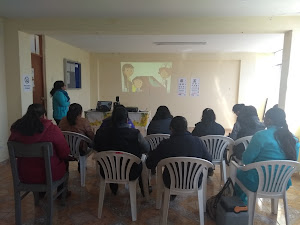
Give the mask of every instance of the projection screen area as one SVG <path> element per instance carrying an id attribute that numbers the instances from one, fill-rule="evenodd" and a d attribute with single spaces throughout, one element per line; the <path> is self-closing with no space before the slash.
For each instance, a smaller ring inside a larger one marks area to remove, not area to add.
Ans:
<path id="1" fill-rule="evenodd" d="M 172 62 L 121 62 L 121 72 L 122 92 L 148 92 L 152 91 L 166 93 L 170 93 L 171 85 L 172 66 Z"/>

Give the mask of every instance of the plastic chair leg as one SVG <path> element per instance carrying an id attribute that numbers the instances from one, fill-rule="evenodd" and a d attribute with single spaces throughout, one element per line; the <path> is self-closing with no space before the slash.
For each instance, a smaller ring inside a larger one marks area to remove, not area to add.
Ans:
<path id="1" fill-rule="evenodd" d="M 85 186 L 86 170 L 86 158 L 85 156 L 81 156 L 79 157 L 80 165 L 80 170 L 81 182 L 81 186 L 83 187 Z"/>
<path id="2" fill-rule="evenodd" d="M 103 204 L 104 200 L 105 190 L 106 183 L 103 181 L 105 180 L 101 181 L 100 180 L 99 196 L 98 211 L 98 218 L 101 218 L 102 214 Z"/>
<path id="3" fill-rule="evenodd" d="M 283 198 L 284 207 L 285 213 L 286 225 L 289 225 L 290 223 L 288 211 L 288 207 L 286 193 L 285 191 Z"/>
<path id="4" fill-rule="evenodd" d="M 147 168 L 145 163 L 144 163 L 142 172 L 141 176 L 143 185 L 144 193 L 146 200 L 149 200 L 149 195 L 148 180 L 149 182 L 148 176 L 149 178 L 148 172 L 149 170 Z"/>
<path id="5" fill-rule="evenodd" d="M 52 191 L 51 193 L 47 193 L 47 222 L 46 224 L 52 225 L 53 211 L 53 196 Z"/>
<path id="6" fill-rule="evenodd" d="M 34 202 L 36 207 L 37 206 L 39 205 L 39 201 L 40 197 L 39 196 L 39 192 L 33 192 L 34 198 Z"/>
<path id="7" fill-rule="evenodd" d="M 22 225 L 22 221 L 21 206 L 21 199 L 20 192 L 16 192 L 15 190 L 15 217 L 16 225 Z"/>
<path id="8" fill-rule="evenodd" d="M 160 183 L 157 183 L 156 188 L 157 186 L 156 195 L 156 209 L 160 209 L 161 207 L 163 190 Z"/>
<path id="9" fill-rule="evenodd" d="M 278 203 L 279 199 L 271 199 L 271 211 L 272 213 L 277 215 L 278 209 Z"/>
<path id="10" fill-rule="evenodd" d="M 200 225 L 204 225 L 204 208 L 205 208 L 203 203 L 204 201 L 204 195 L 203 190 L 199 189 L 201 190 L 198 190 L 198 197 L 199 213 L 200 221 Z"/>
<path id="11" fill-rule="evenodd" d="M 165 187 L 164 194 L 163 206 L 162 221 L 162 225 L 167 225 L 168 212 L 169 208 L 170 194 L 170 189 L 166 188 Z"/>
<path id="12" fill-rule="evenodd" d="M 230 173 L 230 177 L 233 183 L 234 185 L 235 183 L 235 182 L 237 171 L 237 169 L 231 162 L 229 166 Z"/>
<path id="13" fill-rule="evenodd" d="M 204 184 L 202 180 L 202 182 L 203 196 L 203 208 L 205 213 L 206 211 L 206 200 L 207 186 L 207 181 L 206 181 L 204 186 L 203 184 Z"/>
<path id="14" fill-rule="evenodd" d="M 255 210 L 256 199 L 256 195 L 253 193 L 249 193 L 248 198 L 248 215 L 249 213 L 248 225 L 253 225 Z"/>
<path id="15" fill-rule="evenodd" d="M 226 167 L 226 163 L 225 160 L 222 160 L 222 164 L 220 165 L 222 168 L 222 172 L 223 182 L 226 183 L 227 179 Z"/>
<path id="16" fill-rule="evenodd" d="M 68 189 L 68 177 L 65 182 L 63 184 L 63 190 L 62 194 L 61 203 L 60 201 L 61 206 L 65 206 L 66 204 L 66 200 Z"/>
<path id="17" fill-rule="evenodd" d="M 129 187 L 130 197 L 131 207 L 132 221 L 136 221 L 137 217 L 136 199 L 136 181 L 130 181 L 129 183 Z"/>

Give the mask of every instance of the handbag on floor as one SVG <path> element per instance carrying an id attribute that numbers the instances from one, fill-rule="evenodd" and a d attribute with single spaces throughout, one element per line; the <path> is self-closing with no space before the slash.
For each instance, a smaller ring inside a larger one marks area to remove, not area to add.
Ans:
<path id="1" fill-rule="evenodd" d="M 247 225 L 249 217 L 248 212 L 248 208 L 240 198 L 236 196 L 230 196 L 232 197 L 226 196 L 222 196 L 219 203 L 218 202 L 216 213 L 216 225 L 230 225 L 234 224 L 243 225 Z"/>
<path id="2" fill-rule="evenodd" d="M 207 199 L 206 204 L 206 211 L 208 215 L 209 215 L 211 219 L 215 220 L 216 218 L 217 205 L 220 201 L 222 196 L 232 196 L 234 191 L 234 188 L 233 183 L 230 177 L 229 177 L 221 190 L 218 194 L 211 197 Z"/>

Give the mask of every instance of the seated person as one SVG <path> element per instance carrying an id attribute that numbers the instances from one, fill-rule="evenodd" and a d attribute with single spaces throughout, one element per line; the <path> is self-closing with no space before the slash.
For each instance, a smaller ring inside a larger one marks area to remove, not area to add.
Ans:
<path id="1" fill-rule="evenodd" d="M 215 122 L 216 118 L 215 114 L 213 110 L 209 108 L 207 108 L 203 110 L 201 122 L 195 124 L 195 127 L 192 133 L 193 136 L 197 136 L 199 137 L 209 135 L 223 135 L 225 134 L 225 130 L 222 125 L 219 124 Z"/>
<path id="2" fill-rule="evenodd" d="M 285 113 L 282 109 L 278 108 L 271 108 L 266 112 L 265 117 L 265 124 L 268 129 L 257 132 L 253 137 L 247 148 L 243 154 L 242 159 L 244 164 L 248 164 L 256 162 L 272 160 L 297 160 L 299 151 L 300 144 L 298 140 L 291 134 L 286 123 L 285 117 L 286 119 Z M 246 188 L 253 192 L 257 191 L 258 185 L 258 175 L 256 170 L 243 171 L 239 170 L 237 172 L 237 177 L 243 184 Z M 247 199 L 246 194 L 242 191 L 238 185 L 235 186 L 237 196 L 241 197 L 245 204 L 247 204 Z M 292 184 L 289 180 L 287 188 Z"/>
<path id="3" fill-rule="evenodd" d="M 170 128 L 169 130 L 170 124 L 170 123 L 173 117 L 170 112 L 167 106 L 159 106 L 153 118 L 148 127 L 147 131 L 147 135 L 154 134 L 170 134 Z"/>
<path id="4" fill-rule="evenodd" d="M 238 139 L 237 138 L 237 133 L 238 133 L 240 129 L 240 125 L 238 121 L 238 117 L 240 113 L 245 105 L 243 104 L 235 104 L 232 109 L 232 110 L 237 117 L 237 119 L 233 127 L 232 131 L 229 135 L 229 137 L 233 139 L 234 140 Z"/>
<path id="5" fill-rule="evenodd" d="M 258 117 L 256 108 L 253 106 L 245 106 L 239 115 L 238 120 L 237 120 L 240 126 L 240 128 L 237 134 L 237 139 L 247 136 L 251 136 L 255 134 L 257 132 L 265 129 L 265 127 L 263 123 L 261 123 Z M 241 160 L 242 158 L 242 153 L 243 153 L 245 149 L 243 144 L 241 143 L 238 145 L 233 147 L 233 152 L 235 155 L 237 159 Z"/>
<path id="6" fill-rule="evenodd" d="M 137 157 L 141 158 L 143 153 L 149 153 L 150 147 L 148 143 L 143 137 L 138 129 L 131 128 L 128 124 L 128 113 L 125 107 L 117 107 L 114 111 L 112 118 L 112 127 L 100 127 L 97 131 L 94 140 L 94 149 L 99 152 L 104 151 L 111 150 L 115 150 L 127 152 L 137 156 Z M 142 170 L 142 162 L 138 166 L 135 162 L 131 169 L 129 177 L 130 180 L 134 180 L 140 177 Z M 118 184 L 110 184 L 111 189 L 114 194 L 117 194 Z M 100 171 L 103 177 L 104 177 L 103 171 Z M 141 178 L 140 180 L 140 187 L 141 185 Z"/>
<path id="7" fill-rule="evenodd" d="M 265 127 L 263 123 L 259 120 L 256 108 L 253 106 L 244 106 L 238 117 L 237 121 L 239 122 L 240 128 L 237 134 L 237 139 L 247 136 L 251 136 L 255 134 L 258 131 L 265 129 Z"/>
<path id="8" fill-rule="evenodd" d="M 147 159 L 146 164 L 149 169 L 156 168 L 157 164 L 163 159 L 171 157 L 195 157 L 211 161 L 212 159 L 211 155 L 207 151 L 206 147 L 200 138 L 192 136 L 190 132 L 187 131 L 187 122 L 185 118 L 181 116 L 177 116 L 172 119 L 170 126 L 171 135 L 169 139 L 165 139 L 161 141 L 157 148 L 152 151 L 150 151 Z M 170 177 L 169 173 L 166 168 L 163 173 L 163 179 L 166 187 L 170 187 Z M 202 179 L 200 179 L 198 184 L 201 184 Z"/>
<path id="9" fill-rule="evenodd" d="M 74 103 L 70 105 L 69 110 L 66 117 L 63 117 L 59 124 L 60 129 L 63 131 L 69 131 L 77 133 L 82 134 L 93 140 L 95 135 L 94 134 L 88 120 L 87 119 L 82 117 L 82 107 L 80 104 Z M 85 155 L 87 150 L 87 146 L 81 146 L 80 151 L 80 155 Z"/>
<path id="10" fill-rule="evenodd" d="M 53 146 L 53 155 L 51 158 L 51 168 L 53 181 L 61 179 L 65 174 L 68 169 L 68 165 L 65 161 L 70 153 L 70 150 L 68 144 L 59 128 L 51 122 L 51 120 L 46 119 L 45 114 L 46 112 L 44 108 L 41 104 L 31 104 L 28 109 L 25 115 L 21 118 L 16 121 L 11 127 L 11 134 L 8 141 L 20 142 L 26 144 L 31 144 L 41 142 L 51 142 Z M 45 166 L 44 159 L 40 158 L 18 158 L 18 162 L 19 176 L 20 180 L 25 183 L 37 184 L 41 184 L 46 182 Z M 58 190 L 62 188 L 61 185 Z M 69 191 L 68 195 L 71 193 Z"/>
<path id="11" fill-rule="evenodd" d="M 125 108 L 125 106 L 121 105 L 115 105 L 112 113 L 112 116 L 108 117 L 102 121 L 102 123 L 100 127 L 100 128 L 109 127 L 113 126 L 112 117 L 116 108 L 121 107 Z M 135 128 L 135 127 L 131 120 L 128 117 L 128 125 L 130 125 L 130 128 Z"/>

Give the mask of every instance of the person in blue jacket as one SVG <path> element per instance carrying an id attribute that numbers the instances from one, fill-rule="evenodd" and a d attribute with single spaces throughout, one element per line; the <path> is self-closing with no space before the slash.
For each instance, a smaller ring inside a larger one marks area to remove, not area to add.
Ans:
<path id="1" fill-rule="evenodd" d="M 298 157 L 300 144 L 298 140 L 289 130 L 285 119 L 286 117 L 285 113 L 282 109 L 278 108 L 270 108 L 266 113 L 264 122 L 267 129 L 257 132 L 253 137 L 247 148 L 243 154 L 242 159 L 245 165 L 252 163 L 263 161 L 274 160 L 294 160 L 296 161 Z M 258 175 L 257 171 L 253 169 L 254 170 L 245 171 L 237 170 L 237 177 L 243 184 L 246 188 L 253 192 L 256 192 L 258 187 Z M 235 186 L 237 196 L 238 195 L 246 204 L 247 200 L 246 194 L 242 191 L 238 185 Z M 287 188 L 291 185 L 291 179 L 288 183 Z"/>
<path id="2" fill-rule="evenodd" d="M 53 116 L 54 120 L 55 120 L 57 125 L 58 125 L 61 119 L 67 115 L 68 110 L 70 103 L 70 97 L 69 97 L 67 92 L 66 91 L 66 87 L 63 81 L 56 81 L 54 84 L 54 86 L 50 92 L 51 96 L 52 96 Z"/>

